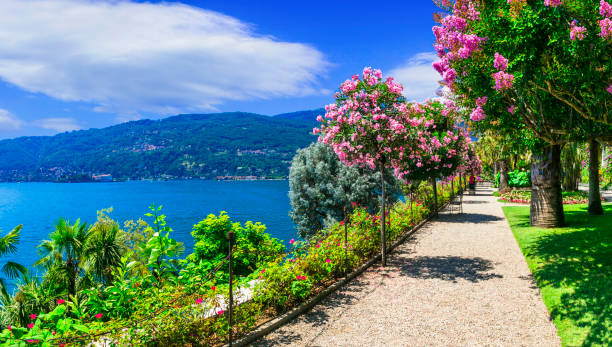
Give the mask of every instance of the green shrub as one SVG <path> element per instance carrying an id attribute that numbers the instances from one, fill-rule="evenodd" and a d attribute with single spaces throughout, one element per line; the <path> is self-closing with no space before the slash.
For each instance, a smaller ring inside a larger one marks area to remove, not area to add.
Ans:
<path id="1" fill-rule="evenodd" d="M 520 171 L 516 170 L 508 172 L 508 185 L 511 187 L 531 187 L 531 177 L 529 171 Z M 499 187 L 501 173 L 498 172 L 495 178 L 495 186 Z"/>

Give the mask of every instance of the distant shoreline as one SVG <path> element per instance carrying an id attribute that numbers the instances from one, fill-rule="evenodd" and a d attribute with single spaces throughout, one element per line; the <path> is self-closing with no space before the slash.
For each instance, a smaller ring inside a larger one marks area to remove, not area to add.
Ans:
<path id="1" fill-rule="evenodd" d="M 229 182 L 238 181 L 242 182 L 251 181 L 287 181 L 289 178 L 274 178 L 252 179 L 215 179 L 213 178 L 207 179 L 191 178 L 193 179 L 185 178 L 180 179 L 142 179 L 124 180 L 102 181 L 76 181 L 72 182 L 68 181 L 6 181 L 0 181 L 0 183 L 55 183 L 59 184 L 76 183 L 114 183 L 137 182 L 142 182 L 146 181 L 157 182 L 170 181 L 174 182 L 179 181 L 206 181 Z"/>

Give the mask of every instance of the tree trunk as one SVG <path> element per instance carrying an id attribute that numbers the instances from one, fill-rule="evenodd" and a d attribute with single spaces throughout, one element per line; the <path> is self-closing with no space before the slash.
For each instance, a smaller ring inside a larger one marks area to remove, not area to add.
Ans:
<path id="1" fill-rule="evenodd" d="M 500 179 L 499 190 L 501 190 L 509 188 L 508 183 L 509 180 L 508 175 L 508 160 L 504 158 L 501 162 L 500 173 Z"/>
<path id="2" fill-rule="evenodd" d="M 599 186 L 600 179 L 599 174 L 599 160 L 600 144 L 595 140 L 590 140 L 589 143 L 590 154 L 589 171 L 589 193 L 588 214 L 593 215 L 602 215 L 603 211 Z"/>
<path id="3" fill-rule="evenodd" d="M 532 184 L 530 214 L 530 224 L 537 227 L 550 228 L 563 226 L 564 222 L 564 216 L 561 191 L 561 178 L 560 159 L 561 149 L 560 145 L 545 146 L 533 155 L 531 173 Z"/>
<path id="4" fill-rule="evenodd" d="M 385 191 L 384 171 L 384 167 L 385 166 L 381 165 L 381 185 L 382 189 L 381 216 L 381 249 L 382 267 L 386 267 L 386 247 L 385 226 L 385 198 L 386 200 Z"/>
<path id="5" fill-rule="evenodd" d="M 438 214 L 438 210 L 437 191 L 437 187 L 436 180 L 437 179 L 433 178 L 431 179 L 432 183 L 433 193 L 433 201 L 434 199 L 433 208 L 433 214 L 437 216 Z"/>

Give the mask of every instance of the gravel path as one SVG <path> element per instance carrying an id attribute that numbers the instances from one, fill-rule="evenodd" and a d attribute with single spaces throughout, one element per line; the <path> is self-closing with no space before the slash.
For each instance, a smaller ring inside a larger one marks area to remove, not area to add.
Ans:
<path id="1" fill-rule="evenodd" d="M 489 188 L 479 187 L 476 195 L 464 197 L 464 215 L 441 213 L 440 218 L 430 223 L 393 254 L 386 269 L 375 266 L 302 316 L 253 344 L 257 346 L 541 346 L 560 346 L 560 340 L 525 261 L 504 217 L 500 205 Z"/>

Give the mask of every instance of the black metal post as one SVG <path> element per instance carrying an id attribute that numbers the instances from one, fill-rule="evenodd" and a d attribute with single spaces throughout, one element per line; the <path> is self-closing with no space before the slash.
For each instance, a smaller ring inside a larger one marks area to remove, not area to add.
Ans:
<path id="1" fill-rule="evenodd" d="M 345 274 L 347 271 L 347 255 L 348 249 L 347 251 L 348 246 L 347 229 L 348 220 L 347 215 L 347 208 L 345 205 L 344 210 L 344 244 L 345 242 L 344 249 L 344 268 Z"/>
<path id="2" fill-rule="evenodd" d="M 381 213 L 381 249 L 382 267 L 386 267 L 387 259 L 386 250 L 385 219 L 385 214 L 386 210 L 385 205 L 386 200 L 385 191 L 384 169 L 384 165 L 381 165 L 381 186 L 382 190 Z"/>
<path id="3" fill-rule="evenodd" d="M 229 305 L 228 309 L 229 313 L 229 331 L 228 340 L 229 346 L 232 346 L 233 316 L 233 288 L 232 283 L 233 285 L 232 274 L 232 252 L 234 241 L 234 233 L 231 231 L 228 232 L 229 246 L 229 301 Z"/>

